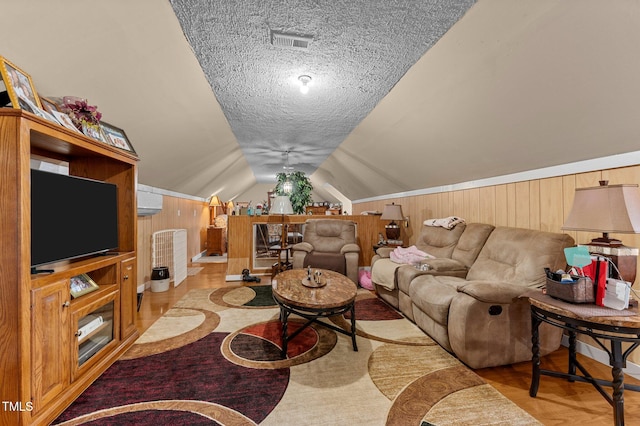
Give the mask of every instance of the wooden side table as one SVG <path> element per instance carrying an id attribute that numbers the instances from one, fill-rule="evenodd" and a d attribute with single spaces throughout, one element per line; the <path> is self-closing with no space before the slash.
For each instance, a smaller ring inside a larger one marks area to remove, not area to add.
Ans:
<path id="1" fill-rule="evenodd" d="M 379 248 L 386 247 L 391 248 L 404 247 L 403 244 L 393 244 L 390 243 L 386 244 L 374 244 L 373 247 L 374 252 Z"/>
<path id="2" fill-rule="evenodd" d="M 640 391 L 640 386 L 624 384 L 624 374 L 622 369 L 626 366 L 627 357 L 640 345 L 640 317 L 636 309 L 634 316 L 598 316 L 582 317 L 562 307 L 562 304 L 554 300 L 530 298 L 532 322 L 532 380 L 529 393 L 531 397 L 535 397 L 539 388 L 540 375 L 546 375 L 576 381 L 591 383 L 613 408 L 614 416 L 614 424 L 618 426 L 624 425 L 624 389 Z M 538 329 L 542 321 L 567 331 L 569 335 L 569 365 L 567 373 L 540 369 L 540 362 Z M 612 368 L 612 381 L 597 379 L 592 377 L 576 358 L 576 346 L 577 334 L 587 335 L 594 339 L 599 346 L 609 354 L 609 362 Z M 613 387 L 612 394 L 607 393 L 603 386 Z M 622 343 L 631 344 L 626 350 L 622 350 Z M 581 375 L 576 374 L 576 370 L 580 371 Z"/>
<path id="3" fill-rule="evenodd" d="M 225 233 L 226 229 L 224 228 L 209 226 L 207 229 L 207 253 L 210 255 L 214 254 L 217 255 L 223 255 L 226 251 L 226 235 Z"/>

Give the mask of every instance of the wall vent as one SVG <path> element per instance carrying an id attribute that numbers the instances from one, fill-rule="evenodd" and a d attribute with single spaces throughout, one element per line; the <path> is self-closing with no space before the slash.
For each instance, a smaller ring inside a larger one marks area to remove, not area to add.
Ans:
<path id="1" fill-rule="evenodd" d="M 312 37 L 308 36 L 301 36 L 293 34 L 289 34 L 275 31 L 271 31 L 271 44 L 278 47 L 290 48 L 303 49 L 308 49 L 313 39 Z"/>

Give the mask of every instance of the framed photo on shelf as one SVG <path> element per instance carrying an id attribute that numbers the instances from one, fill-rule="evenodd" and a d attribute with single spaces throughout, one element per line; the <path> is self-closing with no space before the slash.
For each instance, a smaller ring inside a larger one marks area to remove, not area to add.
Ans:
<path id="1" fill-rule="evenodd" d="M 58 123 L 65 127 L 78 133 L 82 133 L 73 123 L 69 115 L 61 111 L 59 105 L 54 101 L 50 99 L 40 96 L 41 105 L 45 111 L 54 116 Z"/>
<path id="2" fill-rule="evenodd" d="M 60 124 L 66 128 L 67 128 L 76 132 L 82 134 L 82 133 L 74 124 L 68 114 L 65 113 L 60 111 L 52 111 L 51 114 L 57 119 Z"/>
<path id="3" fill-rule="evenodd" d="M 128 138 L 123 130 L 108 123 L 101 121 L 101 126 L 107 139 L 109 139 L 106 141 L 114 146 L 133 153 L 136 154 L 136 153 Z"/>
<path id="4" fill-rule="evenodd" d="M 30 76 L 25 72 L 2 56 L 0 56 L 0 73 L 13 108 L 22 109 L 35 113 L 43 108 L 40 101 Z"/>
<path id="5" fill-rule="evenodd" d="M 57 104 L 51 100 L 48 99 L 44 97 L 40 96 L 40 101 L 43 109 L 51 114 L 53 114 L 53 112 L 58 112 L 60 111 Z"/>
<path id="6" fill-rule="evenodd" d="M 83 122 L 82 127 L 82 133 L 87 136 L 107 144 L 111 144 L 110 140 L 106 140 L 108 139 L 102 130 L 102 125 L 91 125 Z"/>
<path id="7" fill-rule="evenodd" d="M 83 274 L 72 277 L 70 281 L 70 291 L 72 298 L 76 298 L 96 290 L 100 288 L 87 274 Z"/>

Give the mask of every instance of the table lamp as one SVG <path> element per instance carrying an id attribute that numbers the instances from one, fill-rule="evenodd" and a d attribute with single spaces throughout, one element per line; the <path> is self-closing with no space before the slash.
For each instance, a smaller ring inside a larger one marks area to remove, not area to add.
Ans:
<path id="1" fill-rule="evenodd" d="M 212 195 L 209 204 L 210 209 L 211 213 L 210 214 L 210 224 L 214 224 L 215 219 L 216 215 L 216 211 L 217 207 L 221 206 L 222 204 L 219 197 L 216 195 Z"/>
<path id="2" fill-rule="evenodd" d="M 600 181 L 600 186 L 576 189 L 573 206 L 566 220 L 561 229 L 575 231 L 602 232 L 602 237 L 594 239 L 586 245 L 591 253 L 598 254 L 609 257 L 616 266 L 622 279 L 633 284 L 636 276 L 638 248 L 627 247 L 622 244 L 621 240 L 609 238 L 609 233 L 640 233 L 640 194 L 637 184 L 627 185 L 608 185 L 608 181 Z"/>
<path id="3" fill-rule="evenodd" d="M 400 226 L 394 221 L 400 221 L 404 220 L 401 206 L 394 203 L 385 205 L 381 218 L 383 220 L 392 220 L 389 224 L 385 226 L 386 232 L 386 236 L 388 240 L 398 240 L 400 235 Z"/>

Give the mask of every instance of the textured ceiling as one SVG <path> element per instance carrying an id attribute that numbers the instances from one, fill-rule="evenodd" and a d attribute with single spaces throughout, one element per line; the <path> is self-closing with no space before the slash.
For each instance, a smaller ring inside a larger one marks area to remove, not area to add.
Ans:
<path id="1" fill-rule="evenodd" d="M 291 166 L 310 175 L 344 140 L 390 90 L 414 63 L 459 19 L 476 0 L 439 1 L 337 0 L 273 0 L 267 1 L 245 0 L 170 0 L 176 15 L 250 165 L 258 182 L 273 182 L 275 173 L 282 171 L 286 160 L 282 153 L 289 151 L 288 159 Z M 274 46 L 271 42 L 271 31 L 309 37 L 313 39 L 307 49 Z M 298 78 L 301 74 L 310 76 L 309 93 L 300 94 Z"/>
<path id="2" fill-rule="evenodd" d="M 161 0 L 32 0 L 3 2 L 0 17 L 0 53 L 31 75 L 38 93 L 51 97 L 69 95 L 85 97 L 103 113 L 103 120 L 125 130 L 140 157 L 137 180 L 142 184 L 204 198 L 216 193 L 222 200 L 263 200 L 285 162 L 282 152 L 291 149 L 290 165 L 311 174 L 316 200 L 394 198 L 413 190 L 436 190 L 460 183 L 465 187 L 483 179 L 589 159 L 616 158 L 616 154 L 630 153 L 640 165 L 640 78 L 640 54 L 640 2 L 636 0 L 523 0 L 434 1 L 196 1 L 184 3 Z M 308 51 L 282 49 L 268 45 L 270 29 L 314 36 Z M 314 77 L 307 97 L 298 93 L 296 78 L 304 73 Z"/>

